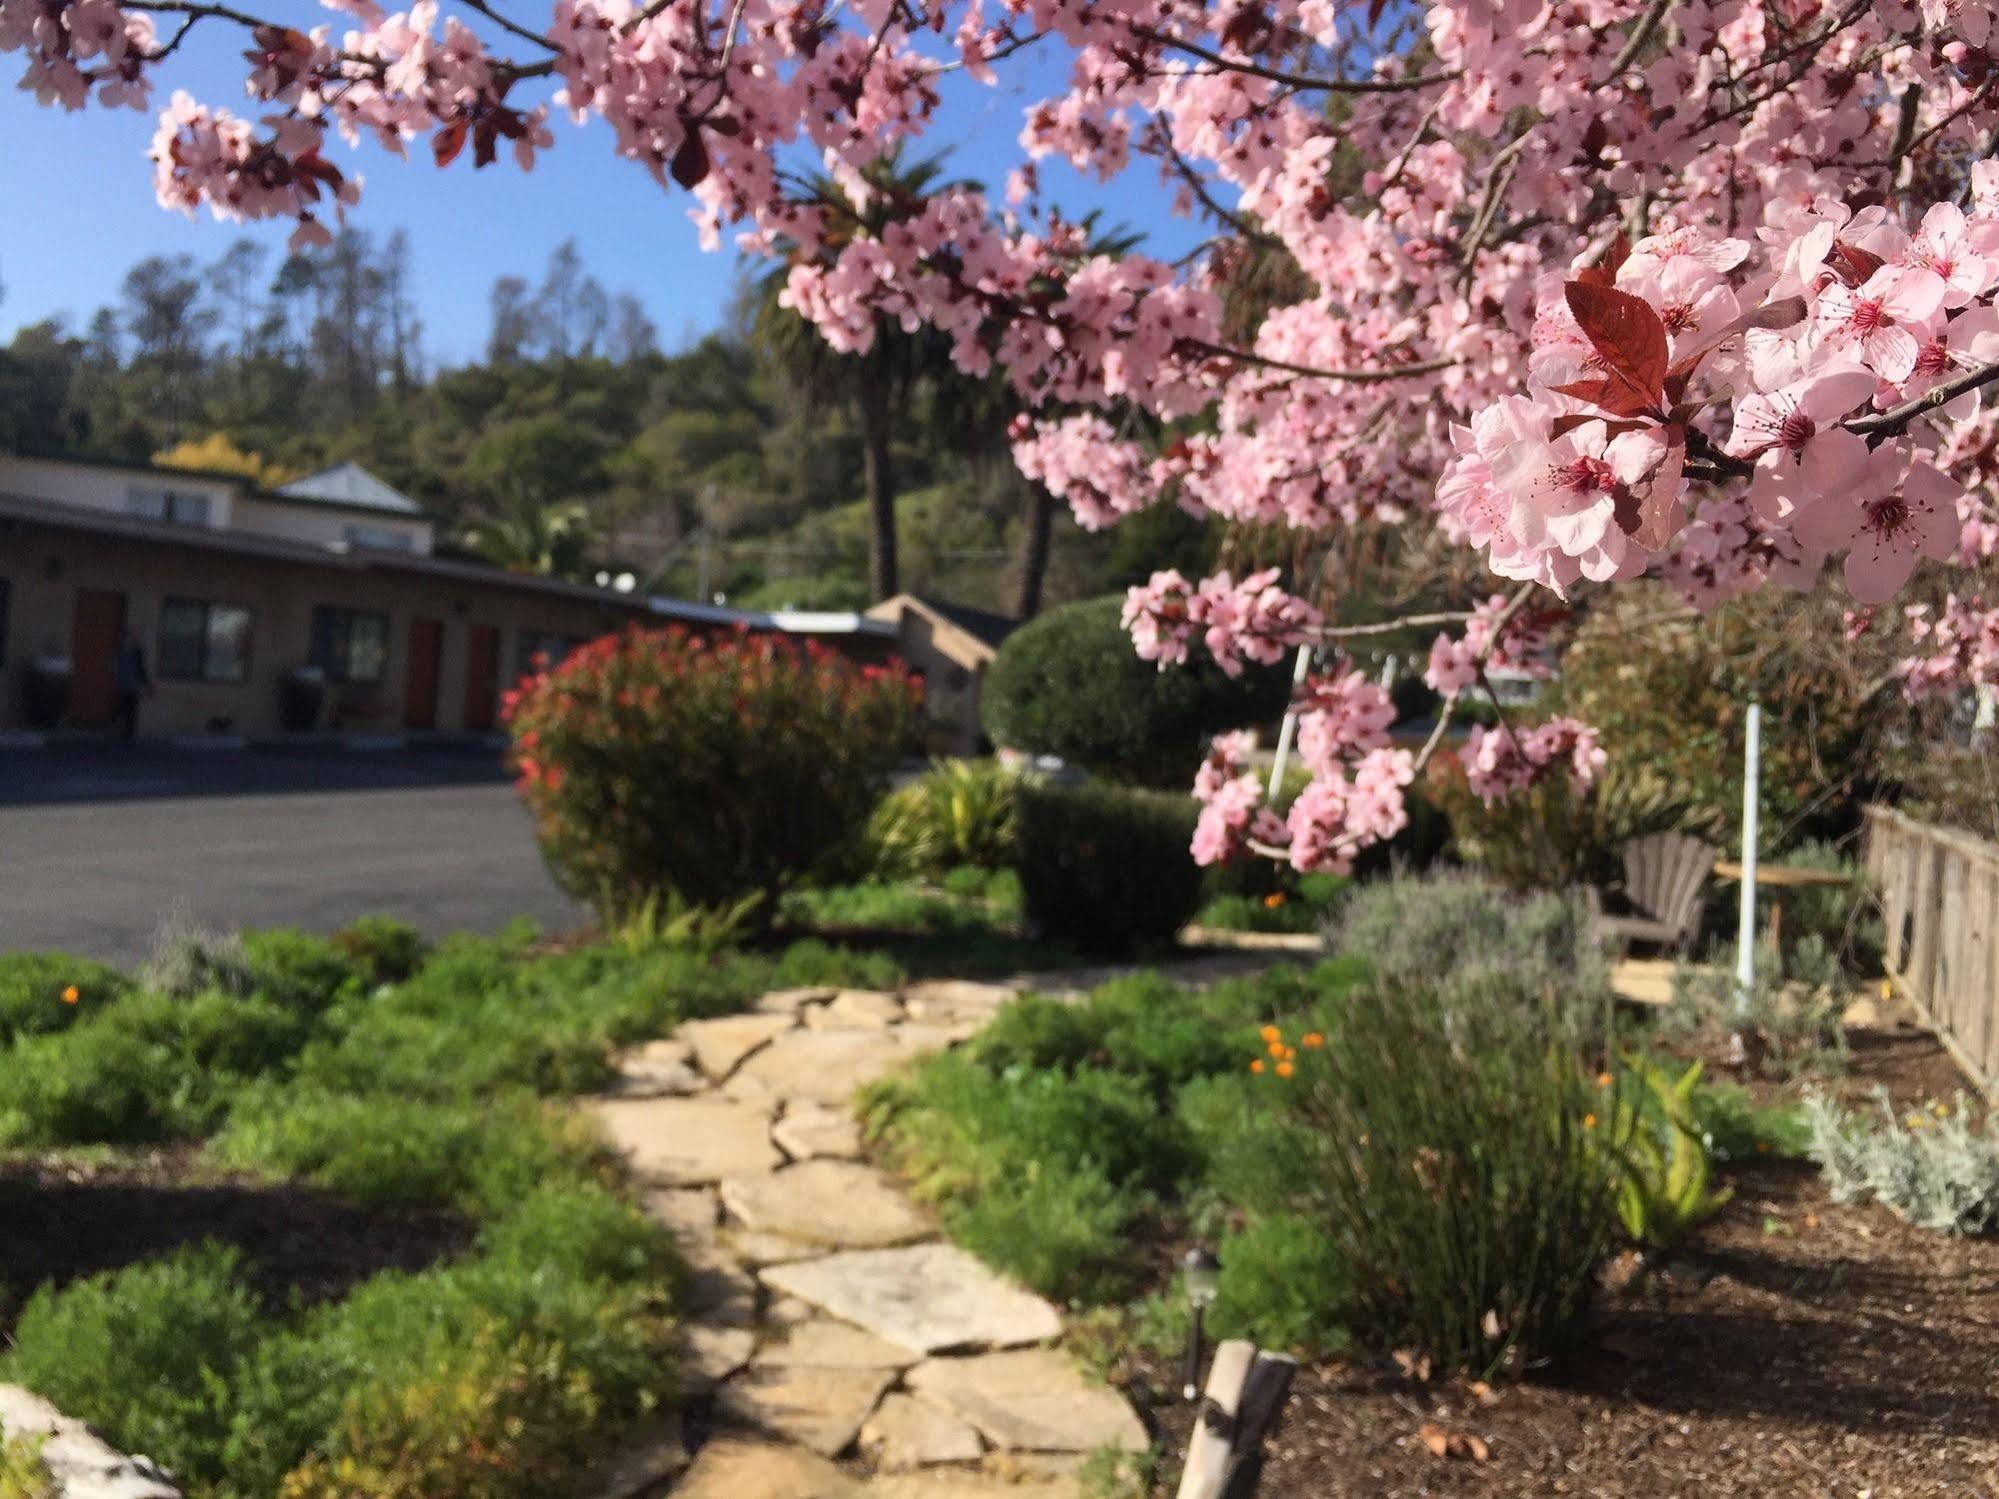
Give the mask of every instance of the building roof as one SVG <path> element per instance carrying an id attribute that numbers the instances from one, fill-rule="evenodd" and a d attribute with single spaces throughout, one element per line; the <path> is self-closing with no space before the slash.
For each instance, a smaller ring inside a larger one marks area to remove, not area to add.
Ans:
<path id="1" fill-rule="evenodd" d="M 893 627 L 865 616 L 774 614 L 726 608 L 662 596 L 643 596 L 561 579 L 515 573 L 485 563 L 395 551 L 337 548 L 276 536 L 162 522 L 115 512 L 103 512 L 0 491 L 0 521 L 10 520 L 216 553 L 351 572 L 368 571 L 411 574 L 599 603 L 656 619 L 777 631 L 793 635 L 834 634 L 894 635 Z"/>
<path id="2" fill-rule="evenodd" d="M 897 617 L 904 609 L 914 608 L 970 637 L 992 653 L 1020 625 L 1020 621 L 971 607 L 904 593 L 876 605 L 867 612 L 875 618 Z"/>
<path id="3" fill-rule="evenodd" d="M 285 499 L 333 504 L 346 507 L 420 518 L 424 513 L 417 503 L 393 488 L 356 463 L 345 462 L 307 475 L 277 487 L 274 494 Z"/>

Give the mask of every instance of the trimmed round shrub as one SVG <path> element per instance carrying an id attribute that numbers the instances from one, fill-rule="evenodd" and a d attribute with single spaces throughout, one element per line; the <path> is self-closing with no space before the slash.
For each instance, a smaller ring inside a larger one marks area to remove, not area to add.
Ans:
<path id="1" fill-rule="evenodd" d="M 1289 675 L 1282 667 L 1252 668 L 1231 679 L 1209 661 L 1163 669 L 1139 657 L 1120 621 L 1122 599 L 1108 596 L 1051 610 L 1009 636 L 988 671 L 982 694 L 982 718 L 987 735 L 998 745 L 1035 754 L 1050 754 L 1089 770 L 1158 785 L 1189 784 L 1212 734 L 1279 718 L 1288 699 Z"/>
<path id="2" fill-rule="evenodd" d="M 671 629 L 607 636 L 574 652 L 561 665 L 526 678 L 505 700 L 518 786 L 536 820 L 542 851 L 558 881 L 610 923 L 669 893 L 702 907 L 730 905 L 755 893 L 771 896 L 863 827 L 885 775 L 913 743 L 916 684 L 898 667 L 861 666 L 812 645 L 802 650 L 774 637 L 740 635 L 712 640 Z"/>
<path id="3" fill-rule="evenodd" d="M 1019 863 L 1025 915 L 1044 938 L 1081 952 L 1122 956 L 1144 948 L 1168 945 L 1199 907 L 1204 877 L 1188 851 L 1198 809 L 1188 796 L 1104 786 L 1073 787 L 1023 783 L 1017 805 Z"/>

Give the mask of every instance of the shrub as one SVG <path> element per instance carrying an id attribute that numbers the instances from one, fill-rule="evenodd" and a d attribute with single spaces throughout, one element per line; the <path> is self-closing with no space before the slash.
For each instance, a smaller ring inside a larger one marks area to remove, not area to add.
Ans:
<path id="1" fill-rule="evenodd" d="M 418 931 L 408 923 L 385 915 L 365 915 L 333 934 L 330 944 L 372 985 L 403 982 L 412 977 L 421 966 L 427 953 L 427 945 Z"/>
<path id="2" fill-rule="evenodd" d="M 269 1341 L 245 1376 L 231 1435 L 229 1476 L 236 1491 L 295 1499 L 431 1499 L 531 1499 L 572 1490 L 577 1471 L 603 1448 L 610 1434 L 651 1403 L 668 1378 L 663 1311 L 669 1280 L 655 1232 L 629 1208 L 596 1190 L 556 1188 L 533 1193 L 483 1234 L 479 1250 L 465 1260 L 429 1271 L 377 1275 L 342 1302 L 313 1309 L 298 1326 Z"/>
<path id="3" fill-rule="evenodd" d="M 1587 790 L 1578 790 L 1570 776 L 1555 776 L 1489 804 L 1472 790 L 1456 755 L 1441 755 L 1432 760 L 1421 785 L 1425 796 L 1447 818 L 1453 854 L 1460 862 L 1507 889 L 1521 892 L 1589 886 L 1604 887 L 1623 878 L 1622 846 L 1637 838 L 1663 831 L 1682 831 L 1713 840 L 1722 838 L 1727 820 L 1716 805 L 1695 801 L 1687 791 L 1652 768 L 1612 762 Z"/>
<path id="4" fill-rule="evenodd" d="M 1875 1124 L 1845 1111 L 1820 1094 L 1807 1098 L 1807 1115 L 1811 1130 L 1810 1155 L 1824 1171 L 1833 1200 L 1843 1203 L 1873 1198 L 1913 1224 L 1951 1234 L 1985 1234 L 1999 1227 L 1999 1142 L 1989 1128 L 1973 1129 L 1971 1108 L 1960 1093 L 1953 1108 L 1939 1103 L 1918 1107 L 1899 1119 L 1885 1089 L 1875 1089 L 1880 1119 Z"/>
<path id="5" fill-rule="evenodd" d="M 1896 749 L 1900 715 L 1882 712 L 1877 668 L 1860 649 L 1827 649 L 1824 642 L 1840 640 L 1841 601 L 1768 589 L 1699 612 L 1686 609 L 1664 585 L 1639 583 L 1589 610 L 1561 664 L 1561 709 L 1596 727 L 1610 764 L 1668 787 L 1692 806 L 1716 809 L 1727 819 L 1742 803 L 1746 702 L 1760 701 L 1762 725 L 1761 794 L 1764 826 L 1837 834 L 1850 828 L 1855 806 L 1884 754 L 1890 767 L 1915 758 Z M 1732 819 L 1718 829 L 1724 841 L 1735 834 Z"/>
<path id="6" fill-rule="evenodd" d="M 594 1149 L 578 1129 L 561 1127 L 528 1098 L 457 1105 L 383 1095 L 355 1096 L 295 1088 L 260 1090 L 243 1098 L 209 1148 L 212 1160 L 228 1167 L 307 1181 L 368 1207 L 387 1208 L 448 1204 L 489 1215 L 522 1197 L 556 1172 L 572 1174 L 595 1158 Z"/>
<path id="7" fill-rule="evenodd" d="M 0 1377 L 26 1385 L 72 1416 L 88 1421 L 122 1450 L 145 1453 L 184 1479 L 206 1484 L 222 1477 L 230 1417 L 230 1395 L 265 1329 L 252 1295 L 241 1281 L 234 1251 L 210 1242 L 54 1289 L 44 1288 L 30 1298 L 14 1327 L 12 1347 L 0 1361 Z"/>
<path id="8" fill-rule="evenodd" d="M 199 1120 L 188 1099 L 192 1084 L 171 1045 L 133 1033 L 115 1024 L 92 1023 L 64 1033 L 23 1038 L 0 1061 L 0 1145 L 38 1147 L 85 1143 L 135 1143 L 167 1139 L 194 1131 Z"/>
<path id="9" fill-rule="evenodd" d="M 54 1477 L 41 1457 L 42 1438 L 0 1438 L 0 1499 L 55 1499 Z"/>
<path id="10" fill-rule="evenodd" d="M 872 813 L 866 834 L 872 870 L 879 878 L 937 878 L 963 865 L 994 870 L 1012 864 L 1015 855 L 1017 774 L 992 762 L 936 761 L 925 775 L 889 793 Z"/>
<path id="11" fill-rule="evenodd" d="M 1360 885 L 1349 895 L 1333 946 L 1368 963 L 1383 978 L 1422 988 L 1456 990 L 1496 976 L 1520 990 L 1596 999 L 1608 993 L 1608 973 L 1583 899 L 1572 893 L 1545 892 L 1525 897 L 1513 896 L 1462 874 L 1446 872 L 1419 877 L 1405 876 Z"/>
<path id="12" fill-rule="evenodd" d="M 1190 797 L 1098 786 L 1070 787 L 1035 785 L 1022 787 L 1019 806 L 1020 869 L 1026 918 L 1039 934 L 1078 951 L 1119 955 L 1170 942 L 1198 908 L 1203 877 L 1189 851 L 1196 810 Z"/>
<path id="13" fill-rule="evenodd" d="M 551 869 L 564 887 L 613 923 L 636 902 L 668 890 L 696 905 L 725 907 L 756 891 L 769 897 L 860 829 L 884 776 L 911 741 L 916 691 L 902 671 L 859 666 L 817 648 L 800 651 L 775 638 L 742 636 L 713 641 L 674 630 L 608 636 L 571 654 L 561 665 L 526 679 L 507 699 L 513 763 Z"/>
<path id="14" fill-rule="evenodd" d="M 1214 895 L 1201 910 L 1197 919 L 1200 925 L 1224 931 L 1295 933 L 1309 933 L 1321 930 L 1335 917 L 1353 883 L 1348 877 L 1320 872 L 1292 876 L 1262 895 L 1223 893 Z M 1275 865 L 1274 861 L 1263 861 L 1288 872 L 1288 866 Z"/>
<path id="15" fill-rule="evenodd" d="M 1418 1349 L 1442 1365 L 1484 1374 L 1517 1355 L 1552 1356 L 1572 1344 L 1586 1323 L 1597 1269 L 1615 1225 L 1616 1167 L 1586 1141 L 1606 1102 L 1544 1028 L 1518 1023 L 1519 1009 L 1457 1007 L 1426 990 L 1388 986 L 1348 1001 L 1316 1045 L 1270 1041 L 1288 1053 L 1262 1075 L 1274 1108 L 1293 1110 L 1314 1146 L 1296 1162 L 1296 1211 L 1310 1216 L 1351 1285 L 1350 1326 L 1376 1349 Z"/>
<path id="16" fill-rule="evenodd" d="M 360 969 L 331 942 L 289 927 L 224 934 L 172 921 L 162 927 L 142 976 L 148 989 L 179 1000 L 213 991 L 241 999 L 255 995 L 304 1011 L 315 1012 L 328 1007 L 362 977 Z"/>
<path id="17" fill-rule="evenodd" d="M 1821 939 L 1812 934 L 1781 955 L 1765 941 L 1756 947 L 1754 981 L 1745 995 L 1737 981 L 1732 950 L 1715 949 L 1703 964 L 1676 964 L 1671 977 L 1671 1001 L 1658 1020 L 1660 1035 L 1762 1073 L 1783 1077 L 1842 1072 L 1848 1056 L 1843 1017 L 1856 989 Z"/>
<path id="18" fill-rule="evenodd" d="M 1035 754 L 1051 754 L 1089 770 L 1155 784 L 1190 785 L 1208 738 L 1215 733 L 1279 717 L 1289 696 L 1289 672 L 1279 667 L 1253 668 L 1232 679 L 1207 660 L 1166 671 L 1138 657 L 1120 621 L 1122 599 L 1111 596 L 1050 610 L 1010 634 L 988 671 L 981 697 L 983 726 L 995 744 Z"/>
<path id="19" fill-rule="evenodd" d="M 1353 1315 L 1354 1289 L 1339 1247 L 1313 1218 L 1290 1212 L 1280 1212 L 1226 1232 L 1217 1248 L 1221 1269 L 1209 1325 L 1217 1338 L 1248 1337 L 1264 1346 L 1322 1353 L 1341 1353 L 1349 1342 L 1343 1326 Z"/>
<path id="20" fill-rule="evenodd" d="M 105 965 L 59 952 L 0 953 L 0 1048 L 16 1036 L 42 1034 L 63 1030 L 130 992 L 131 984 L 122 974 Z"/>

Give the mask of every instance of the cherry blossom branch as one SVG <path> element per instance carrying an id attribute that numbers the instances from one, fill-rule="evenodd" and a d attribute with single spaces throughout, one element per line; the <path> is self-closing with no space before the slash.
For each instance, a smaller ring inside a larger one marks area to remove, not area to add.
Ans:
<path id="1" fill-rule="evenodd" d="M 1212 356 L 1307 377 L 1360 384 L 1383 383 L 1441 371 L 1456 367 L 1461 361 L 1454 357 L 1444 357 L 1405 365 L 1370 369 L 1333 370 L 1298 364 L 1198 339 L 1183 339 L 1182 345 Z"/>
<path id="2" fill-rule="evenodd" d="M 1232 58 L 1185 39 L 1142 26 L 1133 26 L 1132 33 L 1160 45 L 1184 52 L 1229 71 L 1246 73 L 1301 90 L 1350 94 L 1382 94 L 1415 92 L 1425 88 L 1456 81 L 1464 76 L 1462 68 L 1409 79 L 1375 80 L 1331 79 L 1279 69 L 1247 59 Z"/>
<path id="3" fill-rule="evenodd" d="M 1930 391 L 1878 415 L 1845 422 L 1846 429 L 1863 436 L 1885 438 L 1899 435 L 1918 419 L 1946 405 L 1959 396 L 1999 381 L 1999 362 L 1966 373 L 1939 385 Z"/>
<path id="4" fill-rule="evenodd" d="M 1610 80 L 1619 79 L 1649 43 L 1676 0 L 1655 0 L 1633 30 L 1611 67 Z"/>
<path id="5" fill-rule="evenodd" d="M 559 50 L 549 38 L 513 21 L 484 0 L 460 0 L 466 7 L 485 17 L 504 30 L 522 39 L 553 53 Z"/>

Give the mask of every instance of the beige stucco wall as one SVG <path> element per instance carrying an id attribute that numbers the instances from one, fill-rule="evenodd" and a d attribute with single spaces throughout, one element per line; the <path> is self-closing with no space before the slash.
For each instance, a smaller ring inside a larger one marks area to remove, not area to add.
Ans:
<path id="1" fill-rule="evenodd" d="M 0 659 L 0 729 L 22 726 L 22 664 L 36 655 L 68 656 L 73 605 L 78 588 L 96 588 L 125 594 L 127 627 L 135 629 L 158 676 L 161 603 L 170 596 L 246 606 L 253 614 L 248 679 L 238 684 L 159 680 L 141 711 L 142 734 L 271 733 L 280 729 L 280 681 L 289 669 L 307 663 L 313 610 L 318 604 L 380 612 L 389 618 L 389 654 L 380 685 L 342 690 L 352 702 L 375 696 L 387 712 L 352 725 L 401 728 L 412 618 L 428 615 L 443 622 L 436 728 L 449 731 L 463 727 L 469 630 L 478 623 L 499 627 L 501 687 L 511 683 L 523 630 L 591 637 L 619 627 L 643 611 L 606 602 L 539 594 L 498 581 L 444 579 L 382 569 L 357 572 L 337 566 L 229 554 L 0 519 L 0 578 L 9 583 L 4 659 Z"/>
<path id="2" fill-rule="evenodd" d="M 428 555 L 432 548 L 432 527 L 428 521 L 400 519 L 390 514 L 338 509 L 310 503 L 289 503 L 245 495 L 239 498 L 234 508 L 233 528 L 246 533 L 273 535 L 317 545 L 340 546 L 347 544 L 349 528 L 357 527 L 403 536 L 416 555 Z"/>
<path id="3" fill-rule="evenodd" d="M 23 458 L 0 454 L 0 493 L 123 515 L 132 515 L 131 491 L 135 489 L 165 489 L 202 495 L 209 500 L 208 528 L 224 529 L 232 523 L 235 486 L 227 481 L 178 474 L 153 476 L 131 469 Z"/>

